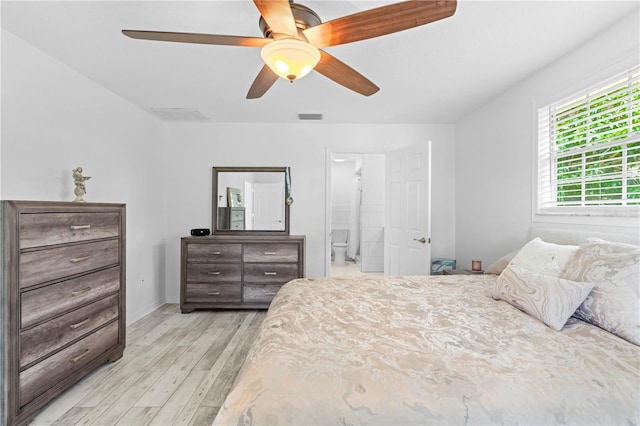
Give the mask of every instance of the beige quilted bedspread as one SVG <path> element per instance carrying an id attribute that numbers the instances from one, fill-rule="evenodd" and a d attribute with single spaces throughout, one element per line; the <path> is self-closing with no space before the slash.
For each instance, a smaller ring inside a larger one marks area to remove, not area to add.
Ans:
<path id="1" fill-rule="evenodd" d="M 640 420 L 640 348 L 596 327 L 573 318 L 558 332 L 502 301 L 495 301 L 486 293 L 496 276 L 459 276 L 320 279 L 299 279 L 286 284 L 277 295 L 231 392 L 213 424 L 296 425 L 520 424 L 638 424 Z"/>

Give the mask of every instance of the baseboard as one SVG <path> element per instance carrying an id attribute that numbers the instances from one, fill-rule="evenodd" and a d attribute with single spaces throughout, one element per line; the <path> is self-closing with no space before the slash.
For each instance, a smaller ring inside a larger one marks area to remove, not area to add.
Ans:
<path id="1" fill-rule="evenodd" d="M 126 325 L 127 326 L 131 325 L 145 316 L 156 310 L 162 306 L 166 303 L 164 299 L 158 299 L 150 304 L 141 308 L 140 308 L 133 312 L 127 312 Z"/>

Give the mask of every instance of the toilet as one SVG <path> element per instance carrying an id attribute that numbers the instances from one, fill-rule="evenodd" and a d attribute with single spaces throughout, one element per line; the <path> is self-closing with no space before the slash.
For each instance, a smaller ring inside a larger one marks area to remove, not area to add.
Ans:
<path id="1" fill-rule="evenodd" d="M 332 244 L 332 250 L 334 265 L 340 266 L 345 264 L 346 254 L 347 248 L 348 230 L 332 230 L 331 236 Z"/>

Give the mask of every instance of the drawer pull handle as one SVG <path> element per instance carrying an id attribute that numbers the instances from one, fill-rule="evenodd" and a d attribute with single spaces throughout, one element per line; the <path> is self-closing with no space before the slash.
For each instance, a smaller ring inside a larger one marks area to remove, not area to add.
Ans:
<path id="1" fill-rule="evenodd" d="M 212 271 L 210 272 L 206 273 L 209 275 L 219 275 L 222 273 L 219 271 Z"/>
<path id="2" fill-rule="evenodd" d="M 277 272 L 264 272 L 264 275 L 275 276 L 277 275 Z"/>
<path id="3" fill-rule="evenodd" d="M 73 263 L 78 263 L 89 259 L 91 257 L 89 256 L 84 256 L 82 257 L 81 257 L 70 259 L 70 262 Z"/>
<path id="4" fill-rule="evenodd" d="M 88 287 L 83 289 L 75 291 L 74 291 L 70 294 L 75 297 L 85 293 L 91 290 L 91 287 Z"/>
<path id="5" fill-rule="evenodd" d="M 74 330 L 79 328 L 87 324 L 90 320 L 89 318 L 86 319 L 78 323 L 70 325 L 70 329 Z"/>
<path id="6" fill-rule="evenodd" d="M 75 357 L 70 360 L 71 363 L 75 363 L 77 362 L 88 355 L 90 351 L 90 349 L 86 349 L 84 352 L 79 355 Z"/>
<path id="7" fill-rule="evenodd" d="M 90 229 L 91 227 L 91 225 L 89 224 L 85 225 L 71 225 L 70 228 L 72 230 L 77 230 Z"/>
<path id="8" fill-rule="evenodd" d="M 220 251 L 216 251 L 214 252 L 210 252 L 211 255 L 220 255 L 221 253 Z"/>
<path id="9" fill-rule="evenodd" d="M 217 292 L 209 292 L 206 294 L 214 296 L 214 295 L 218 295 L 221 293 Z"/>
<path id="10" fill-rule="evenodd" d="M 263 293 L 268 296 L 275 296 L 276 294 L 276 292 L 274 292 L 264 291 Z"/>
<path id="11" fill-rule="evenodd" d="M 275 255 L 278 253 L 276 252 L 264 252 L 264 255 Z"/>

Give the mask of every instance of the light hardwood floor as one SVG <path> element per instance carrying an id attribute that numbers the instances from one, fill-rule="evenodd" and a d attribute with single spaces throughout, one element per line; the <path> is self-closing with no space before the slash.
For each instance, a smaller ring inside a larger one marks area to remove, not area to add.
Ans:
<path id="1" fill-rule="evenodd" d="M 123 358 L 116 362 L 105 364 L 52 402 L 32 421 L 32 425 L 210 425 L 229 391 L 264 318 L 266 311 L 198 311 L 181 315 L 178 304 L 167 304 L 127 328 L 127 344 Z"/>

